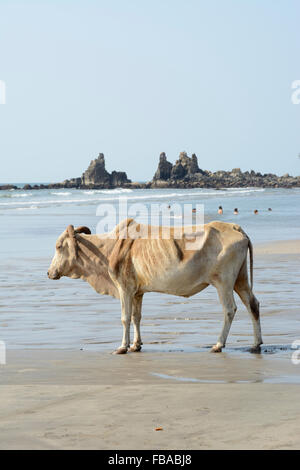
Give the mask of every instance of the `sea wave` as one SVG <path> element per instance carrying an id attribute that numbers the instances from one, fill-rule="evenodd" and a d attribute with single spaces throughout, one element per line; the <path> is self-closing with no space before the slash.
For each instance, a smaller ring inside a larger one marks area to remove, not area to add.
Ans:
<path id="1" fill-rule="evenodd" d="M 132 193 L 133 191 L 134 190 L 127 188 L 119 188 L 117 189 L 96 190 L 84 190 L 83 193 L 89 195 L 98 194 L 96 193 L 107 194 L 115 194 Z"/>
<path id="2" fill-rule="evenodd" d="M 9 193 L 3 193 L 5 194 L 0 194 L 0 198 L 21 198 L 31 196 L 34 194 L 30 193 L 15 194 Z"/>
<path id="3" fill-rule="evenodd" d="M 166 199 L 171 200 L 184 198 L 197 197 L 221 196 L 222 195 L 231 196 L 239 194 L 246 194 L 265 191 L 265 188 L 229 188 L 231 189 L 213 190 L 212 191 L 206 190 L 198 190 L 194 191 L 168 192 L 157 194 L 158 193 L 153 194 L 150 190 L 145 190 L 150 192 L 139 195 L 133 192 L 133 190 L 129 190 L 132 194 L 125 197 L 129 201 Z M 15 206 L 16 204 L 24 206 L 29 205 L 36 204 L 45 206 L 59 204 L 85 204 L 96 203 L 112 201 L 118 201 L 119 197 L 124 191 L 117 190 L 114 196 L 101 198 L 103 197 L 92 198 L 88 197 L 74 199 L 56 199 L 54 200 L 50 199 L 28 201 L 10 202 L 1 202 L 0 206 Z M 107 196 L 114 190 L 91 190 L 103 193 L 104 191 Z M 81 195 L 86 194 L 86 191 L 82 191 Z M 59 195 L 63 193 L 55 193 Z M 65 192 L 63 195 L 67 195 Z"/>
<path id="4" fill-rule="evenodd" d="M 65 196 L 73 194 L 70 192 L 51 192 L 51 194 L 56 195 L 58 195 Z"/>
<path id="5" fill-rule="evenodd" d="M 31 193 L 29 193 L 25 192 L 27 193 L 17 194 L 12 194 L 11 197 L 15 198 L 24 197 L 28 197 L 34 195 Z"/>
<path id="6" fill-rule="evenodd" d="M 33 206 L 33 205 L 29 207 L 18 207 L 14 209 L 16 210 L 34 210 L 38 209 L 38 206 Z"/>

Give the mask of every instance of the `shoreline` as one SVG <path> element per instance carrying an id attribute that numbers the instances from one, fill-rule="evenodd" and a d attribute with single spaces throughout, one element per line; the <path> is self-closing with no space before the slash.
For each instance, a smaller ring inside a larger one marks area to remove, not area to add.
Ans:
<path id="1" fill-rule="evenodd" d="M 126 189 L 204 189 L 213 189 L 217 190 L 228 189 L 251 188 L 274 189 L 291 189 L 300 188 L 300 177 L 294 177 L 299 179 L 299 181 L 290 183 L 289 182 L 265 183 L 264 184 L 246 181 L 244 184 L 228 182 L 228 184 L 220 183 L 219 184 L 206 182 L 202 184 L 197 183 L 179 182 L 181 181 L 169 183 L 164 182 L 160 184 L 153 182 L 140 183 L 138 182 L 129 183 L 119 186 L 109 186 L 100 184 L 86 185 L 65 185 L 60 183 L 40 184 L 31 184 L 27 183 L 22 187 L 11 184 L 0 185 L 0 191 L 17 190 L 31 190 L 64 189 L 89 190 L 103 190 Z"/>

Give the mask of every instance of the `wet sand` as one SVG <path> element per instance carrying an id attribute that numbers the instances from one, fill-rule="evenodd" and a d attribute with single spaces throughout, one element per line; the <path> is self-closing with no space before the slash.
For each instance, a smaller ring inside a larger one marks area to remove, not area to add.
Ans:
<path id="1" fill-rule="evenodd" d="M 268 243 L 263 243 L 257 244 L 254 248 L 254 253 L 258 255 L 266 255 L 279 254 L 283 255 L 287 254 L 287 255 L 291 254 L 300 255 L 300 240 L 288 240 L 286 241 L 279 241 Z"/>
<path id="2" fill-rule="evenodd" d="M 8 365 L 1 370 L 0 449 L 281 449 L 300 448 L 300 417 L 299 384 L 275 383 L 284 370 L 286 382 L 298 372 L 297 366 L 270 355 L 246 355 L 242 360 L 231 356 L 230 352 L 217 355 L 209 353 L 139 353 L 117 356 L 87 352 L 53 351 L 27 351 L 22 357 L 18 351 L 10 352 Z M 156 432 L 155 427 L 163 427 L 162 431 Z"/>
<path id="3" fill-rule="evenodd" d="M 40 349 L 7 350 L 7 364 L 0 366 L 1 399 L 0 406 L 0 449 L 257 449 L 300 449 L 300 365 L 294 365 L 291 360 L 292 355 L 291 342 L 300 338 L 299 304 L 294 293 L 287 302 L 285 292 L 281 295 L 278 278 L 278 299 L 273 297 L 274 313 L 271 306 L 262 317 L 264 344 L 260 355 L 249 353 L 251 332 L 241 341 L 230 342 L 221 354 L 211 354 L 206 344 L 190 350 L 184 346 L 180 350 L 171 345 L 165 349 L 158 345 L 145 344 L 142 353 L 131 353 L 124 356 L 113 356 L 107 351 Z M 300 241 L 293 241 L 256 246 L 255 251 L 258 272 L 275 261 L 292 285 L 294 281 L 293 265 L 300 260 Z M 263 280 L 256 285 L 260 295 L 267 294 Z M 241 322 L 234 327 L 240 336 Z M 277 327 L 272 330 L 272 314 Z M 155 431 L 155 427 L 162 427 L 163 431 Z M 275 270 L 272 275 L 277 283 Z M 285 334 L 281 334 L 280 323 Z"/>

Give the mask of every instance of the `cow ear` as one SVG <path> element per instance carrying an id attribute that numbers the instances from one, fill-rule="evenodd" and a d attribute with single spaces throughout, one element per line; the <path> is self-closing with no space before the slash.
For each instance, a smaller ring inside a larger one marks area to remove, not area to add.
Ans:
<path id="1" fill-rule="evenodd" d="M 88 227 L 84 226 L 79 226 L 81 227 L 77 227 L 75 230 L 75 233 L 78 233 L 91 234 L 91 230 Z"/>
<path id="2" fill-rule="evenodd" d="M 68 233 L 71 244 L 71 246 L 74 252 L 75 258 L 77 258 L 77 243 L 76 243 L 74 227 L 73 225 L 69 225 L 67 228 L 67 233 Z"/>

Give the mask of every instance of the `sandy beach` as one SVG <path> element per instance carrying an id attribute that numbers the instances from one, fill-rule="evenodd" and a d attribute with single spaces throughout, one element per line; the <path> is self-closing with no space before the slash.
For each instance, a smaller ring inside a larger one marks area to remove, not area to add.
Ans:
<path id="1" fill-rule="evenodd" d="M 251 354 L 245 344 L 238 348 L 229 344 L 221 354 L 211 354 L 208 347 L 201 347 L 195 352 L 153 349 L 146 345 L 141 353 L 133 353 L 122 356 L 113 356 L 108 351 L 103 352 L 45 349 L 7 350 L 7 364 L 0 366 L 1 392 L 0 415 L 0 449 L 300 449 L 300 405 L 299 401 L 300 365 L 292 364 L 291 336 L 295 339 L 300 336 L 300 330 L 292 332 L 290 336 L 278 338 L 270 332 L 263 328 L 264 345 L 260 354 Z M 260 266 L 274 262 L 274 257 L 288 269 L 291 261 L 300 260 L 300 242 L 296 240 L 257 245 L 255 249 L 255 256 Z M 161 431 L 154 430 L 161 426 Z"/>
<path id="2" fill-rule="evenodd" d="M 82 1 L 12 1 L 0 2 L 0 374 L 0 450 L 106 450 L 112 455 L 151 455 L 143 451 L 162 451 L 223 450 L 300 450 L 300 75 L 296 59 L 300 42 L 300 2 L 242 1 Z M 106 461 L 144 468 L 152 464 L 186 466 L 190 461 L 152 461 Z M 101 466 L 108 452 L 98 452 Z"/>

